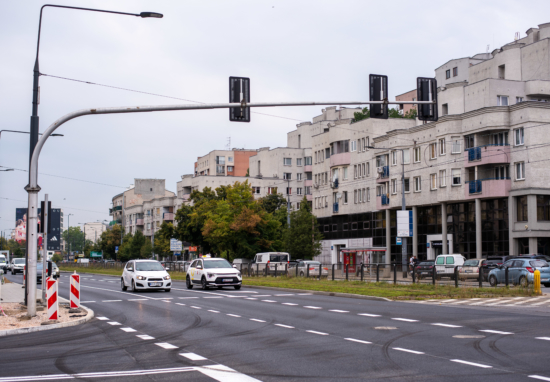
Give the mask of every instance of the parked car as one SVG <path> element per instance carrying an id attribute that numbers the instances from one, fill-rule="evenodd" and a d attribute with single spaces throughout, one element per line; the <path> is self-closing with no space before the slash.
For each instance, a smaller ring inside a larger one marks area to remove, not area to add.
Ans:
<path id="1" fill-rule="evenodd" d="M 498 261 L 497 264 L 500 265 L 504 264 L 507 261 L 516 257 L 517 256 L 502 255 L 504 256 L 490 256 L 486 259 L 489 260 L 493 260 Z"/>
<path id="2" fill-rule="evenodd" d="M 550 256 L 539 254 L 521 254 L 516 257 L 518 258 L 523 258 L 538 259 L 550 262 Z"/>
<path id="3" fill-rule="evenodd" d="M 309 277 L 318 277 L 320 273 L 320 266 L 321 268 L 321 277 L 328 277 L 328 267 L 323 267 L 321 263 L 317 261 L 305 260 L 301 260 L 297 265 L 297 270 L 298 271 L 294 270 L 294 274 L 298 273 L 300 277 L 304 277 L 308 275 L 309 270 Z"/>
<path id="4" fill-rule="evenodd" d="M 171 278 L 161 263 L 155 260 L 131 260 L 126 263 L 121 278 L 121 287 L 122 291 L 126 291 L 129 286 L 132 292 L 144 289 L 163 289 L 167 292 L 171 292 Z"/>
<path id="5" fill-rule="evenodd" d="M 464 263 L 459 269 L 459 280 L 473 279 L 478 280 L 479 278 L 480 268 L 482 275 L 482 279 L 485 280 L 486 275 L 484 275 L 483 270 L 488 260 L 484 259 L 467 259 Z"/>
<path id="6" fill-rule="evenodd" d="M 1 269 L 5 272 L 3 273 L 7 273 L 7 271 L 9 267 L 9 263 L 7 261 L 5 256 L 1 255 L 0 256 L 0 269 Z"/>
<path id="7" fill-rule="evenodd" d="M 502 265 L 502 261 L 500 260 L 495 260 L 487 259 L 483 264 L 483 279 L 484 281 L 488 281 L 489 272 L 496 268 L 500 265 Z"/>
<path id="8" fill-rule="evenodd" d="M 201 285 L 202 289 L 205 290 L 212 286 L 220 289 L 226 286 L 232 286 L 237 290 L 241 289 L 242 281 L 242 277 L 240 272 L 232 267 L 230 263 L 226 259 L 220 258 L 201 258 L 193 261 L 189 267 L 186 277 L 186 285 L 188 289 L 192 289 L 194 285 Z"/>
<path id="9" fill-rule="evenodd" d="M 23 273 L 25 264 L 25 259 L 23 258 L 15 258 L 11 260 L 10 268 L 12 275 L 15 275 L 17 273 Z"/>
<path id="10" fill-rule="evenodd" d="M 433 269 L 435 265 L 435 260 L 426 260 L 428 261 L 423 261 L 418 264 L 415 269 L 416 276 L 419 280 L 425 277 L 432 277 L 433 271 Z"/>
<path id="11" fill-rule="evenodd" d="M 534 259 L 512 259 L 492 270 L 489 274 L 489 282 L 491 286 L 496 286 L 500 283 L 506 283 L 505 275 L 508 268 L 508 278 L 509 282 L 526 287 L 529 283 L 533 283 L 535 270 L 539 270 L 540 274 L 541 282 L 546 287 L 550 287 L 550 264 L 544 260 Z"/>
<path id="12" fill-rule="evenodd" d="M 435 262 L 437 277 L 438 280 L 442 277 L 449 277 L 454 281 L 454 270 L 456 266 L 462 266 L 466 260 L 465 257 L 459 254 L 449 254 L 445 255 L 438 255 Z"/>
<path id="13" fill-rule="evenodd" d="M 259 253 L 255 255 L 254 259 L 251 264 L 251 273 L 253 276 L 257 272 L 261 274 L 267 271 L 268 274 L 274 274 L 276 268 L 278 272 L 284 271 L 286 266 L 288 270 L 288 265 L 290 261 L 290 254 L 283 252 L 268 252 L 266 253 Z"/>

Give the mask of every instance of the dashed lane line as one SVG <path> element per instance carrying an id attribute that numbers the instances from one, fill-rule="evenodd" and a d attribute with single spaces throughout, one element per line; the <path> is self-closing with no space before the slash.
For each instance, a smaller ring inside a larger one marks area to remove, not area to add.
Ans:
<path id="1" fill-rule="evenodd" d="M 478 330 L 481 332 L 491 333 L 493 334 L 510 335 L 515 334 L 511 332 L 507 332 L 492 330 Z"/>
<path id="2" fill-rule="evenodd" d="M 147 301 L 147 299 L 128 299 L 128 301 Z"/>
<path id="3" fill-rule="evenodd" d="M 330 312 L 343 313 L 349 313 L 349 311 L 342 310 L 332 309 L 334 310 L 329 310 Z"/>
<path id="4" fill-rule="evenodd" d="M 184 306 L 187 304 L 179 303 L 174 303 L 177 305 Z"/>
<path id="5" fill-rule="evenodd" d="M 119 322 L 111 321 L 110 322 L 106 322 L 109 324 L 114 326 L 121 325 Z"/>
<path id="6" fill-rule="evenodd" d="M 101 316 L 97 317 L 95 317 L 99 320 L 109 320 L 109 318 Z"/>
<path id="7" fill-rule="evenodd" d="M 372 344 L 372 342 L 366 341 L 361 340 L 352 338 L 344 338 L 345 340 L 359 343 L 366 344 Z"/>
<path id="8" fill-rule="evenodd" d="M 392 349 L 404 352 L 408 352 L 409 353 L 421 355 L 426 354 L 423 352 L 407 349 L 396 347 L 394 348 L 392 348 Z"/>
<path id="9" fill-rule="evenodd" d="M 266 321 L 258 319 L 253 319 L 255 318 L 249 320 L 252 321 L 258 322 L 262 323 L 265 323 Z"/>
<path id="10" fill-rule="evenodd" d="M 201 356 L 194 353 L 180 353 L 179 355 L 184 357 L 190 360 L 194 361 L 198 361 L 207 360 L 207 358 Z"/>
<path id="11" fill-rule="evenodd" d="M 362 316 L 373 317 L 381 317 L 381 315 L 374 314 L 364 313 L 359 313 L 358 315 Z"/>
<path id="12" fill-rule="evenodd" d="M 536 339 L 543 340 L 545 340 L 550 341 L 550 337 L 536 337 Z"/>
<path id="13" fill-rule="evenodd" d="M 320 332 L 312 330 L 306 330 L 306 332 L 314 334 L 321 335 L 325 336 L 329 334 L 328 333 Z"/>
<path id="14" fill-rule="evenodd" d="M 209 312 L 216 313 L 221 313 L 219 311 L 213 310 L 208 310 Z"/>
<path id="15" fill-rule="evenodd" d="M 299 304 L 293 303 L 282 303 L 282 305 L 292 306 L 296 306 Z"/>
<path id="16" fill-rule="evenodd" d="M 248 300 L 257 300 L 257 298 L 253 298 L 249 297 L 244 299 Z"/>
<path id="17" fill-rule="evenodd" d="M 437 326 L 452 328 L 461 328 L 462 326 L 448 324 L 440 323 L 433 323 L 430 325 Z"/>
<path id="18" fill-rule="evenodd" d="M 143 340 L 154 340 L 155 338 L 151 336 L 147 335 L 137 335 L 135 336 Z"/>
<path id="19" fill-rule="evenodd" d="M 228 316 L 239 318 L 241 317 L 241 316 L 233 314 L 225 314 Z"/>
<path id="20" fill-rule="evenodd" d="M 321 307 L 309 306 L 304 306 L 304 308 L 311 309 L 322 309 Z"/>
<path id="21" fill-rule="evenodd" d="M 122 300 L 104 300 L 101 302 L 122 302 Z"/>
<path id="22" fill-rule="evenodd" d="M 418 322 L 418 320 L 403 318 L 390 318 L 393 320 L 408 322 Z"/>
<path id="23" fill-rule="evenodd" d="M 273 324 L 276 326 L 290 329 L 294 329 L 295 327 L 287 325 L 281 324 Z"/>
<path id="24" fill-rule="evenodd" d="M 203 309 L 201 307 L 191 306 L 190 305 L 191 308 L 196 309 Z"/>
<path id="25" fill-rule="evenodd" d="M 550 378 L 548 377 L 541 376 L 537 375 L 531 375 L 527 376 L 530 378 L 546 381 L 550 381 Z"/>
<path id="26" fill-rule="evenodd" d="M 278 301 L 270 300 L 261 300 L 262 302 L 275 303 Z"/>
<path id="27" fill-rule="evenodd" d="M 178 299 L 197 299 L 200 297 L 178 297 Z"/>
<path id="28" fill-rule="evenodd" d="M 136 330 L 132 328 L 119 328 L 125 332 L 136 332 Z"/>
<path id="29" fill-rule="evenodd" d="M 472 366 L 474 366 L 482 368 L 492 368 L 493 366 L 483 364 L 475 363 L 467 361 L 456 359 L 451 359 L 450 361 L 464 364 Z"/>
<path id="30" fill-rule="evenodd" d="M 164 342 L 162 343 L 155 343 L 155 345 L 156 345 L 163 348 L 167 350 L 175 349 L 179 348 L 177 346 Z"/>

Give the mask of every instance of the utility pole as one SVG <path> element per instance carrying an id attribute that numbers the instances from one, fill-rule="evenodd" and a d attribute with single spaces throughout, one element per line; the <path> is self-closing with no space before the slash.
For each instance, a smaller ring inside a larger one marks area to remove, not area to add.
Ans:
<path id="1" fill-rule="evenodd" d="M 291 207 L 290 198 L 290 179 L 287 179 L 287 186 L 288 184 L 287 191 L 287 225 L 289 229 L 290 227 L 290 211 Z"/>
<path id="2" fill-rule="evenodd" d="M 44 218 L 42 223 L 43 231 L 43 253 L 42 255 L 43 259 L 42 282 L 42 299 L 43 303 L 46 303 L 46 286 L 47 264 L 47 245 L 48 223 L 48 215 L 49 211 L 48 204 L 48 194 L 45 194 L 44 199 L 44 210 L 42 214 Z"/>
<path id="3" fill-rule="evenodd" d="M 402 266 L 403 278 L 407 278 L 407 237 L 402 237 Z M 404 188 L 405 190 L 405 184 L 404 179 L 405 181 L 404 172 L 405 174 L 404 161 L 404 150 L 400 149 L 402 153 L 402 207 L 402 211 L 406 211 L 405 193 Z"/>

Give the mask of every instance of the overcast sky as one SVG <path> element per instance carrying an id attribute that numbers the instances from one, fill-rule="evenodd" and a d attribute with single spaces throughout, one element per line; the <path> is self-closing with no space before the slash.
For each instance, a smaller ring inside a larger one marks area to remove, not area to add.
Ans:
<path id="1" fill-rule="evenodd" d="M 61 1 L 57 4 L 128 12 L 155 11 L 165 14 L 161 20 L 62 9 L 48 8 L 44 11 L 40 55 L 40 69 L 42 73 L 201 102 L 228 102 L 228 76 L 251 77 L 251 99 L 256 102 L 295 101 L 368 100 L 367 80 L 369 73 L 389 75 L 390 98 L 414 88 L 417 76 L 434 76 L 434 69 L 452 58 L 471 56 L 513 41 L 515 31 L 524 36 L 527 29 L 550 21 L 550 0 L 524 2 L 519 0 L 429 1 L 306 0 L 194 1 L 108 1 Z M 67 123 L 58 130 L 64 137 L 50 138 L 42 151 L 39 169 L 40 201 L 47 192 L 53 206 L 72 214 L 71 225 L 110 218 L 108 212 L 112 197 L 140 178 L 166 179 L 166 187 L 173 192 L 181 175 L 192 173 L 195 159 L 215 149 L 224 149 L 230 136 L 232 148 L 285 147 L 287 134 L 300 121 L 306 121 L 321 113 L 319 106 L 256 110 L 285 118 L 253 114 L 251 123 L 229 123 L 227 110 L 174 112 L 80 117 Z M 32 76 L 41 1 L 2 0 L 0 16 L 0 129 L 29 131 L 32 95 Z M 62 115 L 78 109 L 96 107 L 173 104 L 189 102 L 41 76 L 39 113 L 41 132 Z M 0 172 L 0 230 L 15 228 L 15 207 L 26 207 L 28 174 L 22 171 L 28 168 L 29 134 L 2 133 L 0 141 L 0 166 L 19 169 L 13 172 Z"/>

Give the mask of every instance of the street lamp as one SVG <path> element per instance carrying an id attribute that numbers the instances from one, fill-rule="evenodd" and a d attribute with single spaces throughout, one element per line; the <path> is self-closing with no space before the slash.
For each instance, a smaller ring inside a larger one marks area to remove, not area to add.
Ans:
<path id="1" fill-rule="evenodd" d="M 14 171 L 14 169 L 3 169 L 5 170 L 0 170 L 1 171 Z"/>

